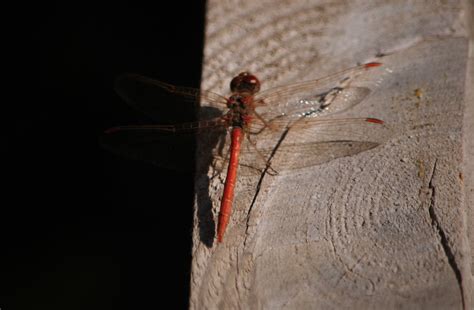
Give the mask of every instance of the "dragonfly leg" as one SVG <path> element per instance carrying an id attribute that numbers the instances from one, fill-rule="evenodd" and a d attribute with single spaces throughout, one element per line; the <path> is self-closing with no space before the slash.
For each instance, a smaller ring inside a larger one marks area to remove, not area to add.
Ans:
<path id="1" fill-rule="evenodd" d="M 253 114 L 258 118 L 256 119 L 260 120 L 263 125 L 263 126 L 256 131 L 250 132 L 249 133 L 253 135 L 257 135 L 264 131 L 267 128 L 271 130 L 279 129 L 279 126 L 277 126 L 273 123 L 272 122 L 284 116 L 278 116 L 274 118 L 269 121 L 266 120 L 262 117 L 256 112 L 254 110 Z"/>
<path id="2" fill-rule="evenodd" d="M 211 180 L 218 176 L 223 172 L 224 168 L 224 164 L 223 164 L 228 158 L 229 152 L 226 152 L 223 157 L 222 156 L 220 160 L 218 160 L 214 159 L 213 168 L 213 172 L 210 178 Z M 219 161 L 219 164 L 218 162 Z"/>
<path id="3" fill-rule="evenodd" d="M 214 157 L 212 164 L 213 169 L 211 177 L 210 176 L 211 180 L 218 176 L 223 172 L 226 165 L 224 164 L 229 158 L 230 151 L 229 149 L 225 147 L 225 134 L 224 136 L 223 134 L 219 140 L 217 148 L 218 149 L 217 153 Z"/>

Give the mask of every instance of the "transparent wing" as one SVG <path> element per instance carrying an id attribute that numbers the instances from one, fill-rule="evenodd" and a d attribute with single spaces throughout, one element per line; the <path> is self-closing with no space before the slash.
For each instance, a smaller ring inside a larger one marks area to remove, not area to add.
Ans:
<path id="1" fill-rule="evenodd" d="M 228 110 L 226 104 L 226 98 L 210 91 L 202 91 L 198 89 L 183 87 L 179 87 L 136 74 L 126 74 L 117 78 L 115 84 L 115 90 L 129 105 L 144 113 L 160 124 L 164 124 L 190 122 L 202 119 L 210 119 L 223 114 Z M 198 109 L 201 103 L 205 108 Z M 187 114 L 186 111 L 193 111 Z"/>
<path id="2" fill-rule="evenodd" d="M 156 165 L 176 170 L 188 171 L 193 169 L 196 140 L 216 143 L 219 136 L 225 133 L 228 123 L 227 119 L 223 117 L 227 111 L 226 98 L 212 92 L 199 90 L 194 88 L 178 87 L 136 74 L 125 74 L 116 79 L 115 88 L 118 94 L 131 106 L 151 117 L 158 125 L 145 125 L 121 126 L 109 129 L 100 138 L 100 142 L 103 147 L 117 154 L 131 158 L 150 162 Z M 205 104 L 205 108 L 199 108 L 200 103 Z"/>
<path id="3" fill-rule="evenodd" d="M 324 78 L 269 89 L 255 96 L 256 112 L 261 118 L 271 121 L 277 118 L 285 117 L 285 119 L 291 121 L 299 118 L 303 116 L 310 116 L 329 115 L 338 112 L 344 111 L 356 105 L 369 95 L 370 89 L 363 87 L 357 87 L 351 85 L 355 78 L 370 69 L 382 65 L 378 63 L 369 63 L 351 68 Z"/>
<path id="4" fill-rule="evenodd" d="M 262 137 L 258 135 L 258 141 L 252 141 L 252 135 L 248 135 L 249 139 L 243 148 L 240 161 L 239 174 L 251 174 L 260 173 L 270 164 L 272 170 L 282 171 L 314 166 L 342 157 L 351 156 L 374 148 L 389 138 L 392 134 L 392 130 L 380 120 L 369 118 L 348 118 L 346 119 L 330 119 L 324 120 L 304 119 L 276 135 L 265 132 Z"/>
<path id="5" fill-rule="evenodd" d="M 202 122 L 188 123 L 177 125 L 152 125 L 124 126 L 112 128 L 106 131 L 100 138 L 100 144 L 106 149 L 122 156 L 151 163 L 158 166 L 179 171 L 193 171 L 195 162 L 194 158 L 196 142 L 199 141 L 202 145 L 203 154 L 207 154 L 210 161 L 214 151 L 218 150 L 216 146 L 225 134 L 227 127 L 222 123 L 220 117 L 214 120 L 206 121 L 207 125 L 205 127 Z"/>

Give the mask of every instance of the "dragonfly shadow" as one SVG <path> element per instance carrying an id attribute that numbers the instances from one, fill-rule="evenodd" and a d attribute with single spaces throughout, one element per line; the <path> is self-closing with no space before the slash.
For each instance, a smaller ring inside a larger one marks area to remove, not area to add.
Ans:
<path id="1" fill-rule="evenodd" d="M 226 131 L 223 127 L 221 130 L 213 130 L 204 134 L 198 134 L 196 138 L 197 142 L 195 179 L 196 209 L 196 215 L 198 223 L 199 235 L 200 241 L 206 246 L 210 248 L 212 247 L 215 239 L 216 225 L 213 212 L 213 202 L 210 195 L 211 180 L 214 176 L 208 176 L 209 168 L 214 166 L 214 158 L 213 153 L 221 153 L 225 141 Z M 201 113 L 205 113 L 215 117 L 219 116 L 219 112 L 212 108 L 207 107 L 201 109 Z"/>
<path id="2" fill-rule="evenodd" d="M 210 178 L 207 176 L 203 178 L 199 178 L 198 183 L 200 188 L 196 191 L 196 199 L 197 215 L 199 234 L 200 241 L 206 246 L 212 248 L 215 237 L 216 224 L 213 218 L 212 207 L 212 201 L 209 194 L 209 190 L 204 190 L 209 187 L 210 182 Z"/>

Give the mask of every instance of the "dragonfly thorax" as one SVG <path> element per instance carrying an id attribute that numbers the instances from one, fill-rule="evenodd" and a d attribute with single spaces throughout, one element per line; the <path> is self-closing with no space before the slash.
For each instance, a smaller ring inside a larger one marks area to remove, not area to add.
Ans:
<path id="1" fill-rule="evenodd" d="M 227 105 L 229 109 L 228 118 L 231 122 L 232 126 L 243 127 L 249 122 L 251 118 L 250 113 L 251 115 L 251 106 L 252 96 L 248 96 L 235 94 L 230 96 L 227 102 Z"/>
<path id="2" fill-rule="evenodd" d="M 248 107 L 251 100 L 252 100 L 252 96 L 241 95 L 239 94 L 234 94 L 228 98 L 227 103 L 228 108 L 234 110 L 244 110 Z"/>

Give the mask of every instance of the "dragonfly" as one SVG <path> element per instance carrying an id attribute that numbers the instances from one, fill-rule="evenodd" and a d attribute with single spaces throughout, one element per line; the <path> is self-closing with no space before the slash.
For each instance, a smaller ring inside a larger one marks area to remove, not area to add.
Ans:
<path id="1" fill-rule="evenodd" d="M 230 81 L 230 96 L 223 96 L 211 91 L 176 86 L 137 74 L 124 74 L 116 80 L 116 92 L 131 106 L 152 117 L 156 124 L 118 126 L 106 130 L 101 142 L 106 148 L 123 155 L 151 162 L 159 166 L 178 170 L 193 168 L 189 162 L 185 162 L 179 148 L 194 141 L 206 141 L 217 135 L 217 146 L 211 150 L 212 161 L 219 172 L 227 169 L 219 212 L 217 230 L 217 241 L 221 243 L 230 220 L 238 172 L 245 174 L 277 173 L 290 169 L 297 169 L 321 164 L 337 158 L 354 155 L 380 145 L 384 124 L 382 120 L 370 117 L 355 117 L 337 118 L 333 116 L 348 110 L 363 101 L 371 91 L 369 87 L 355 85 L 358 77 L 383 64 L 376 62 L 368 62 L 319 79 L 281 86 L 260 91 L 261 83 L 256 76 L 248 72 L 241 72 Z M 187 106 L 198 109 L 196 115 L 181 117 L 182 112 Z"/>

